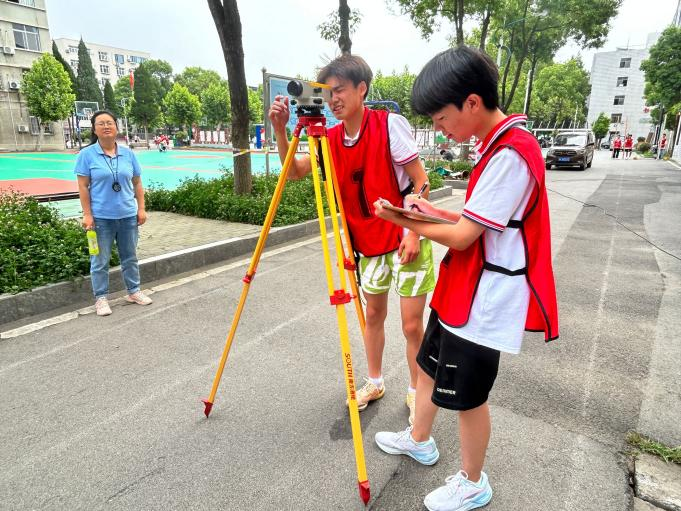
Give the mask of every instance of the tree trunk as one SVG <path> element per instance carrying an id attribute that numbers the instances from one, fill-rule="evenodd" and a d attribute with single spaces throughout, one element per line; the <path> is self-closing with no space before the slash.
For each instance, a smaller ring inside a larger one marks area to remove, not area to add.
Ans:
<path id="1" fill-rule="evenodd" d="M 528 85 L 529 89 L 527 95 L 527 101 L 526 114 L 529 119 L 530 115 L 531 97 L 537 62 L 537 58 L 533 56 L 532 60 L 531 71 Z"/>
<path id="2" fill-rule="evenodd" d="M 148 127 L 146 121 L 144 125 L 145 140 L 147 147 L 148 148 L 149 148 L 148 137 Z"/>
<path id="3" fill-rule="evenodd" d="M 350 9 L 346 0 L 339 0 L 339 8 L 338 12 L 339 14 L 340 28 L 339 47 L 343 55 L 347 55 L 351 54 L 351 49 L 352 43 L 350 38 L 349 27 Z"/>
<path id="4" fill-rule="evenodd" d="M 488 7 L 485 11 L 483 19 L 481 26 L 481 35 L 479 48 L 482 52 L 486 50 L 486 39 L 488 32 L 489 24 L 491 19 L 492 9 L 491 5 L 488 5 Z"/>
<path id="5" fill-rule="evenodd" d="M 464 15 L 464 0 L 456 0 L 456 11 L 455 22 L 456 30 L 457 46 L 461 46 L 465 44 L 464 37 L 463 27 Z"/>
<path id="6" fill-rule="evenodd" d="M 249 119 L 248 96 L 245 74 L 241 22 L 236 0 L 207 0 L 219 37 L 227 69 L 232 115 L 232 132 L 234 154 L 249 149 Z M 250 152 L 245 153 L 234 158 L 234 193 L 241 195 L 250 194 L 252 189 L 252 180 Z"/>
<path id="7" fill-rule="evenodd" d="M 38 134 L 37 147 L 37 151 L 40 152 L 42 148 L 43 130 L 42 123 L 40 119 L 38 119 Z"/>

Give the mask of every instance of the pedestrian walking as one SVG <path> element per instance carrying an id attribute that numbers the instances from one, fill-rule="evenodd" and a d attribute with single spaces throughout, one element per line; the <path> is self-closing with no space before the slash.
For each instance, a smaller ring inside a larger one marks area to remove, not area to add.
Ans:
<path id="1" fill-rule="evenodd" d="M 117 119 L 113 113 L 103 110 L 92 115 L 92 142 L 80 152 L 76 161 L 74 172 L 77 176 L 80 200 L 83 212 L 82 226 L 87 230 L 95 229 L 100 254 L 91 256 L 91 267 L 90 272 L 97 316 L 106 316 L 112 313 L 108 300 L 109 284 L 109 265 L 112 248 L 115 241 L 120 256 L 122 276 L 127 290 L 126 301 L 142 305 L 152 304 L 152 300 L 141 292 L 139 270 L 136 252 L 138 237 L 138 227 L 146 222 L 147 216 L 145 209 L 144 192 L 141 177 L 141 168 L 133 151 L 116 143 L 117 129 Z"/>
<path id="2" fill-rule="evenodd" d="M 658 148 L 657 159 L 662 159 L 666 151 L 667 143 L 667 138 L 666 133 L 663 133 L 663 134 L 660 141 L 658 145 Z"/>
<path id="3" fill-rule="evenodd" d="M 632 154 L 633 144 L 633 137 L 630 133 L 625 138 L 623 146 L 624 148 L 624 152 L 623 159 L 630 159 Z"/>

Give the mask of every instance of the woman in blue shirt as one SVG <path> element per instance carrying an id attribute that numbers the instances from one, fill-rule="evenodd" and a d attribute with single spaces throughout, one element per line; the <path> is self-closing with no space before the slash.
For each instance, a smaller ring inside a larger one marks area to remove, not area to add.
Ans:
<path id="1" fill-rule="evenodd" d="M 138 226 L 144 224 L 147 218 L 144 200 L 144 191 L 141 179 L 141 168 L 132 150 L 116 144 L 117 128 L 117 118 L 110 112 L 101 109 L 92 116 L 92 143 L 79 153 L 74 171 L 77 176 L 79 193 L 83 212 L 82 226 L 86 229 L 95 229 L 100 252 L 97 256 L 91 256 L 91 277 L 97 315 L 104 316 L 113 313 L 108 303 L 109 265 L 112 247 L 115 240 L 119 252 L 122 273 L 127 291 L 126 301 L 148 306 L 153 301 L 140 291 L 140 280 L 136 249 L 138 238 Z"/>

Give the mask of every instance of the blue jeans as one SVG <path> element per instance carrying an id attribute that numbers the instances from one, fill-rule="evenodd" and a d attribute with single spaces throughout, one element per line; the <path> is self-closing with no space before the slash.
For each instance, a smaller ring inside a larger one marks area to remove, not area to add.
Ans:
<path id="1" fill-rule="evenodd" d="M 109 265 L 113 243 L 116 242 L 120 258 L 122 275 L 129 295 L 140 290 L 140 278 L 136 250 L 138 239 L 138 228 L 136 215 L 120 219 L 107 219 L 95 218 L 95 227 L 99 249 L 99 254 L 91 257 L 91 280 L 95 298 L 106 297 L 108 293 L 109 279 Z"/>

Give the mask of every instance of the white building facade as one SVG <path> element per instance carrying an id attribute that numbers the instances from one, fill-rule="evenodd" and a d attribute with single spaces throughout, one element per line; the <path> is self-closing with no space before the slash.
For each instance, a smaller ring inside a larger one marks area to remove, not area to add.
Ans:
<path id="1" fill-rule="evenodd" d="M 88 49 L 97 80 L 103 90 L 107 80 L 113 85 L 122 77 L 127 77 L 132 72 L 143 62 L 151 58 L 150 53 L 108 46 L 95 43 L 84 42 Z M 54 40 L 61 55 L 71 66 L 75 74 L 77 74 L 79 40 L 64 38 L 59 38 Z"/>
<path id="2" fill-rule="evenodd" d="M 659 33 L 649 38 L 645 49 L 619 48 L 615 51 L 599 52 L 594 55 L 591 73 L 591 88 L 587 118 L 591 125 L 602 112 L 610 119 L 610 138 L 617 134 L 621 136 L 632 134 L 635 141 L 639 137 L 649 138 L 653 134 L 654 126 L 644 97 L 645 75 L 640 68 L 641 62 L 648 58 L 650 46 L 654 44 Z"/>
<path id="3" fill-rule="evenodd" d="M 45 0 L 0 0 L 0 151 L 36 151 L 40 126 L 37 118 L 30 115 L 25 99 L 20 91 L 23 75 L 43 53 L 51 53 L 51 42 L 45 4 Z M 44 123 L 44 134 L 42 146 L 43 150 L 58 150 L 64 148 L 64 134 L 60 123 Z"/>

